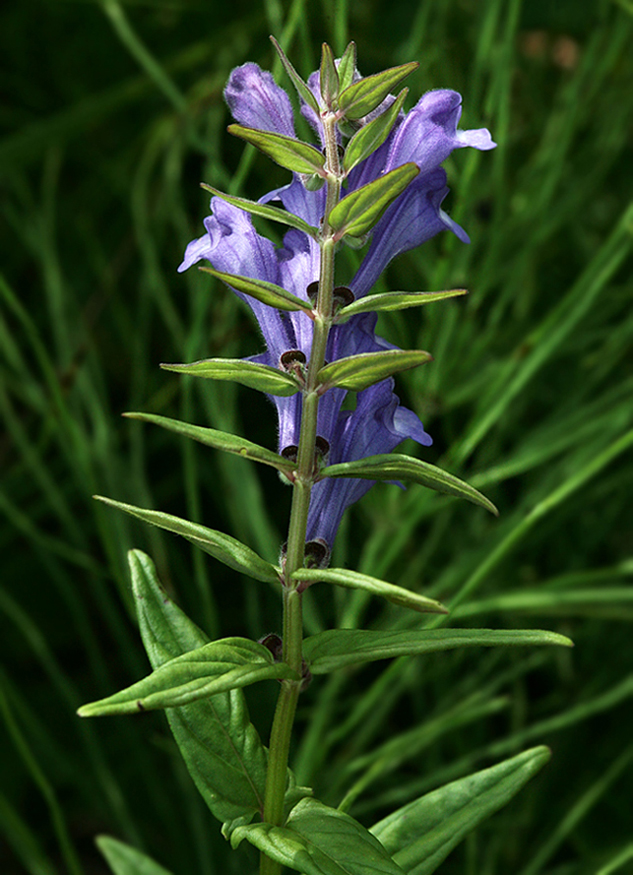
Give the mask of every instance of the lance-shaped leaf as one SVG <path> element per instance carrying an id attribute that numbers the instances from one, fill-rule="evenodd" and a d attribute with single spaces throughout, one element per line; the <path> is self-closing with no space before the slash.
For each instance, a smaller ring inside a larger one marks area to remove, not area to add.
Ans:
<path id="1" fill-rule="evenodd" d="M 299 95 L 318 115 L 320 112 L 320 107 L 314 95 L 305 82 L 299 75 L 275 38 L 270 35 L 270 39 L 273 44 L 288 75 L 296 89 Z"/>
<path id="2" fill-rule="evenodd" d="M 234 637 L 211 642 L 167 662 L 140 681 L 104 699 L 86 704 L 78 709 L 78 716 L 86 717 L 129 714 L 152 710 L 184 706 L 213 695 L 244 687 L 262 680 L 275 679 L 301 679 L 285 662 L 275 662 L 271 650 L 252 640 Z"/>
<path id="3" fill-rule="evenodd" d="M 346 88 L 339 96 L 339 107 L 347 119 L 358 119 L 364 117 L 379 106 L 392 89 L 396 88 L 405 78 L 420 65 L 416 62 L 410 62 L 403 65 L 389 69 L 362 79 Z"/>
<path id="4" fill-rule="evenodd" d="M 127 418 L 152 423 L 216 449 L 232 453 L 247 459 L 271 466 L 288 474 L 296 468 L 295 464 L 277 453 L 235 435 L 214 429 L 194 425 L 158 415 L 134 412 L 122 414 Z"/>
<path id="5" fill-rule="evenodd" d="M 332 50 L 327 43 L 323 43 L 320 70 L 320 88 L 323 101 L 326 106 L 331 108 L 338 97 L 339 89 L 339 79 L 333 56 Z"/>
<path id="6" fill-rule="evenodd" d="M 230 567 L 255 579 L 266 582 L 279 583 L 279 570 L 263 559 L 250 548 L 231 536 L 167 513 L 140 508 L 97 495 L 94 498 L 158 527 L 182 536 L 195 545 Z"/>
<path id="7" fill-rule="evenodd" d="M 301 568 L 291 576 L 296 580 L 308 583 L 316 583 L 323 582 L 353 589 L 359 589 L 374 595 L 382 597 L 397 605 L 415 610 L 419 612 L 448 613 L 448 609 L 439 602 L 398 586 L 370 576 L 349 570 L 333 568 L 323 569 L 313 569 Z"/>
<path id="8" fill-rule="evenodd" d="M 371 827 L 370 832 L 375 835 L 409 875 L 431 875 L 459 842 L 477 825 L 509 802 L 522 788 L 550 759 L 551 753 L 546 746 L 538 746 L 491 767 L 448 784 L 406 805 Z"/>
<path id="9" fill-rule="evenodd" d="M 188 364 L 161 364 L 161 368 L 182 374 L 211 379 L 230 381 L 235 382 L 266 393 L 278 396 L 290 396 L 300 391 L 300 386 L 293 376 L 279 369 L 262 364 L 234 359 L 223 359 L 218 358 L 204 360 Z"/>
<path id="10" fill-rule="evenodd" d="M 419 350 L 388 350 L 372 353 L 364 353 L 339 359 L 323 367 L 318 373 L 318 377 L 323 389 L 336 387 L 360 391 L 398 372 L 418 366 L 432 360 L 430 353 Z"/>
<path id="11" fill-rule="evenodd" d="M 201 183 L 202 188 L 232 205 L 259 217 L 284 224 L 299 230 L 316 239 L 318 235 L 318 229 L 312 226 L 297 216 L 282 209 L 224 193 L 205 183 Z"/>
<path id="12" fill-rule="evenodd" d="M 314 674 L 324 674 L 351 665 L 395 657 L 417 655 L 471 646 L 520 646 L 547 645 L 574 646 L 568 637 L 553 632 L 537 630 L 444 629 L 429 629 L 424 630 L 390 631 L 364 630 L 329 630 L 307 638 L 304 642 L 304 654 L 310 665 L 310 671 Z"/>
<path id="13" fill-rule="evenodd" d="M 313 306 L 309 301 L 305 301 L 273 283 L 266 281 L 222 272 L 206 266 L 198 268 L 202 271 L 208 273 L 221 280 L 238 291 L 255 298 L 263 303 L 279 309 L 293 311 L 304 311 L 312 315 Z"/>
<path id="14" fill-rule="evenodd" d="M 356 71 L 356 62 L 357 58 L 356 45 L 354 41 L 350 41 L 343 54 L 339 62 L 338 71 L 339 81 L 341 90 L 345 89 L 352 84 L 355 71 Z"/>
<path id="15" fill-rule="evenodd" d="M 231 843 L 235 848 L 245 839 L 265 854 L 282 865 L 308 875 L 404 875 L 403 870 L 393 860 L 374 836 L 352 817 L 311 798 L 305 798 L 294 807 L 284 827 L 277 827 L 265 822 L 236 827 L 231 836 Z"/>
<path id="16" fill-rule="evenodd" d="M 347 235 L 354 238 L 358 238 L 369 232 L 395 198 L 399 196 L 420 171 L 416 164 L 410 162 L 395 169 L 349 194 L 337 203 L 329 215 L 329 223 L 335 232 L 335 239 L 338 240 Z"/>
<path id="17" fill-rule="evenodd" d="M 355 166 L 366 158 L 382 145 L 391 131 L 408 92 L 405 87 L 390 107 L 369 123 L 360 128 L 351 139 L 346 148 L 343 163 L 345 171 L 349 173 Z"/>
<path id="18" fill-rule="evenodd" d="M 95 842 L 108 864 L 114 875 L 171 875 L 171 872 L 160 865 L 147 855 L 125 843 L 109 836 L 102 835 L 96 838 Z"/>
<path id="19" fill-rule="evenodd" d="M 371 456 L 355 461 L 341 463 L 321 469 L 320 477 L 347 477 L 389 481 L 410 480 L 439 492 L 464 498 L 498 515 L 496 507 L 481 493 L 465 482 L 435 466 L 409 456 L 394 453 Z"/>
<path id="20" fill-rule="evenodd" d="M 467 289 L 452 289 L 435 292 L 404 292 L 400 291 L 380 293 L 363 297 L 341 308 L 335 318 L 336 323 L 341 323 L 355 315 L 366 312 L 386 311 L 397 310 L 420 306 L 441 300 L 467 294 Z"/>
<path id="21" fill-rule="evenodd" d="M 190 774 L 209 809 L 221 821 L 251 817 L 263 808 L 266 774 L 266 752 L 255 728 L 250 721 L 243 691 L 238 689 L 165 712 L 170 727 Z M 152 668 L 156 669 L 168 661 L 209 642 L 207 636 L 171 600 L 160 585 L 151 559 L 139 550 L 131 550 L 128 555 L 137 612 L 142 640 Z"/>
<path id="22" fill-rule="evenodd" d="M 279 165 L 294 172 L 301 173 L 316 174 L 325 177 L 324 165 L 326 157 L 318 150 L 309 144 L 284 135 L 246 127 L 238 124 L 230 124 L 228 128 L 229 133 L 239 137 L 255 146 Z"/>

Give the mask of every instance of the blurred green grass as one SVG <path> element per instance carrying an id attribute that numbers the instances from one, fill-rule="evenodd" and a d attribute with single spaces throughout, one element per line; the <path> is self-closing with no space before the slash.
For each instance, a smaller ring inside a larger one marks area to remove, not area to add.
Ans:
<path id="1" fill-rule="evenodd" d="M 4 873 L 105 872 L 91 838 L 104 830 L 142 847 L 175 872 L 243 872 L 244 856 L 231 854 L 180 765 L 161 714 L 91 723 L 74 717 L 75 707 L 133 681 L 147 671 L 131 612 L 124 553 L 131 545 L 147 549 L 179 603 L 211 634 L 263 635 L 279 624 L 276 595 L 260 584 L 242 580 L 181 543 L 91 502 L 92 492 L 185 515 L 230 532 L 273 560 L 283 537 L 289 496 L 273 475 L 118 416 L 125 410 L 142 409 L 235 431 L 272 446 L 275 441 L 273 410 L 254 393 L 224 385 L 198 385 L 158 371 L 158 362 L 255 353 L 260 341 L 248 316 L 224 289 L 195 273 L 175 274 L 186 242 L 200 234 L 207 205 L 199 180 L 257 197 L 285 179 L 282 173 L 226 137 L 222 88 L 231 67 L 249 60 L 274 67 L 268 32 L 277 34 L 303 75 L 313 70 L 323 38 L 338 51 L 353 37 L 363 73 L 416 58 L 410 100 L 432 87 L 454 87 L 464 95 L 464 127 L 489 126 L 499 146 L 493 153 L 456 153 L 447 164 L 451 194 L 445 206 L 472 236 L 470 248 L 445 235 L 395 261 L 381 281 L 382 289 L 470 288 L 469 299 L 430 306 L 420 316 L 384 315 L 381 327 L 392 342 L 432 350 L 436 362 L 398 379 L 398 391 L 421 416 L 436 442 L 427 456 L 484 489 L 502 510 L 501 518 L 424 491 L 377 486 L 344 523 L 335 559 L 453 603 L 455 623 L 502 627 L 542 626 L 572 635 L 573 653 L 457 653 L 376 666 L 314 683 L 302 704 L 296 769 L 330 804 L 355 794 L 352 812 L 368 823 L 413 795 L 539 741 L 553 746 L 554 762 L 525 792 L 448 859 L 440 871 L 481 875 L 631 872 L 630 825 L 633 574 L 633 395 L 631 281 L 633 158 L 631 142 L 632 11 L 628 2 L 526 3 L 510 0 L 262 2 L 14 2 L 0 12 L 3 91 L 0 150 L 4 253 L 0 275 L 0 342 L 2 617 L 0 826 L 6 840 L 0 861 Z M 418 620 L 320 585 L 310 592 L 306 618 L 311 632 L 331 624 L 407 625 Z M 267 735 L 275 690 L 270 684 L 248 694 L 257 725 Z M 349 277 L 357 252 L 341 259 L 341 273 Z"/>

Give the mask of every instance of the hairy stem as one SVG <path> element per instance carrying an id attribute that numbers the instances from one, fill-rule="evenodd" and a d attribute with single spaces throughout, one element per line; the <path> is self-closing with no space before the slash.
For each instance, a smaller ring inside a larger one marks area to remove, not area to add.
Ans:
<path id="1" fill-rule="evenodd" d="M 340 196 L 340 168 L 336 135 L 336 119 L 330 112 L 321 115 L 325 134 L 327 183 L 326 206 L 322 229 L 319 286 L 312 344 L 303 401 L 296 474 L 293 492 L 284 575 L 283 660 L 300 673 L 302 668 L 302 639 L 303 635 L 301 593 L 297 592 L 298 581 L 293 580 L 292 575 L 303 566 L 310 496 L 315 476 L 315 455 L 319 398 L 317 376 L 324 364 L 328 337 L 331 325 L 334 282 L 334 242 L 328 219 L 330 213 Z M 263 820 L 274 825 L 283 825 L 284 819 L 283 803 L 286 785 L 290 742 L 296 706 L 301 686 L 301 681 L 282 681 L 271 732 Z M 260 875 L 279 875 L 281 868 L 280 864 L 261 854 Z"/>

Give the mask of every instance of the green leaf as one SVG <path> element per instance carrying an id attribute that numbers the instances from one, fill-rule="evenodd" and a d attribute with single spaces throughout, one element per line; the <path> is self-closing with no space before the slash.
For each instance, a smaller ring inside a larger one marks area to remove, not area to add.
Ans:
<path id="1" fill-rule="evenodd" d="M 277 827 L 265 822 L 236 827 L 231 836 L 231 844 L 236 848 L 244 838 L 265 854 L 282 865 L 308 875 L 404 875 L 403 871 L 390 857 L 379 842 L 359 823 L 348 815 L 327 806 L 315 799 L 305 798 L 299 802 L 291 812 L 285 827 Z"/>
<path id="2" fill-rule="evenodd" d="M 348 174 L 355 166 L 366 158 L 382 145 L 391 131 L 408 92 L 406 87 L 400 93 L 392 105 L 377 117 L 359 129 L 349 142 L 345 150 L 343 165 Z"/>
<path id="3" fill-rule="evenodd" d="M 163 512 L 140 508 L 97 495 L 94 498 L 153 525 L 184 537 L 189 541 L 228 566 L 257 580 L 279 584 L 279 570 L 264 560 L 250 548 L 234 538 L 223 533 Z"/>
<path id="4" fill-rule="evenodd" d="M 574 646 L 570 639 L 557 633 L 539 630 L 442 629 L 410 630 L 404 631 L 350 630 L 326 630 L 304 640 L 304 654 L 309 663 L 312 674 L 324 674 L 350 665 L 402 656 L 419 655 L 470 646 L 522 646 L 545 645 Z"/>
<path id="5" fill-rule="evenodd" d="M 398 586 L 373 577 L 345 569 L 330 568 L 326 569 L 313 569 L 301 568 L 291 576 L 297 580 L 312 583 L 324 582 L 348 588 L 363 590 L 373 595 L 380 596 L 397 605 L 421 612 L 448 613 L 447 609 L 439 602 Z"/>
<path id="6" fill-rule="evenodd" d="M 249 213 L 266 219 L 284 224 L 299 230 L 316 239 L 318 235 L 318 229 L 312 226 L 297 216 L 285 210 L 265 204 L 261 204 L 247 199 L 226 194 L 205 183 L 201 183 L 202 188 L 232 205 L 237 207 Z"/>
<path id="7" fill-rule="evenodd" d="M 323 367 L 318 374 L 318 378 L 324 388 L 336 387 L 360 391 L 398 372 L 418 366 L 432 360 L 430 353 L 419 350 L 388 350 L 377 352 L 360 354 L 339 359 Z"/>
<path id="8" fill-rule="evenodd" d="M 409 875 L 431 875 L 457 844 L 476 826 L 511 800 L 522 788 L 549 760 L 551 753 L 547 747 L 539 746 L 526 751 L 499 764 L 448 784 L 404 806 L 376 824 L 370 830 L 384 845 L 388 851 Z"/>
<path id="9" fill-rule="evenodd" d="M 279 165 L 294 172 L 300 173 L 317 174 L 325 177 L 324 165 L 326 157 L 312 145 L 284 135 L 250 128 L 237 124 L 230 124 L 228 128 L 228 132 L 243 139 L 256 147 Z"/>
<path id="10" fill-rule="evenodd" d="M 270 35 L 270 39 L 274 46 L 287 73 L 301 98 L 318 114 L 320 113 L 320 108 L 318 103 L 312 92 L 304 81 L 299 75 L 285 54 L 280 45 L 274 37 Z"/>
<path id="11" fill-rule="evenodd" d="M 332 51 L 329 45 L 325 41 L 322 45 L 322 53 L 320 67 L 320 85 L 321 95 L 325 105 L 331 108 L 338 97 L 339 89 L 339 79 Z"/>
<path id="12" fill-rule="evenodd" d="M 275 663 L 271 650 L 252 640 L 234 637 L 211 642 L 166 662 L 142 680 L 106 698 L 81 706 L 77 712 L 80 717 L 88 717 L 129 714 L 150 710 L 179 707 L 216 694 L 247 686 L 262 680 L 275 679 L 301 679 L 285 662 Z"/>
<path id="13" fill-rule="evenodd" d="M 135 420 L 152 423 L 216 449 L 226 451 L 247 459 L 271 466 L 288 474 L 296 468 L 296 464 L 286 459 L 281 455 L 235 435 L 214 429 L 197 426 L 158 415 L 133 412 L 135 413 L 123 413 L 124 417 Z"/>
<path id="14" fill-rule="evenodd" d="M 198 268 L 202 271 L 212 275 L 238 291 L 255 298 L 263 303 L 278 309 L 293 311 L 305 311 L 311 316 L 313 307 L 309 301 L 305 301 L 273 283 L 265 281 L 218 271 L 211 267 L 206 266 Z"/>
<path id="15" fill-rule="evenodd" d="M 213 358 L 188 364 L 161 364 L 161 368 L 182 374 L 210 379 L 232 381 L 269 394 L 286 397 L 297 393 L 301 389 L 298 383 L 290 374 L 278 369 L 262 364 L 234 359 Z"/>
<path id="16" fill-rule="evenodd" d="M 171 872 L 160 865 L 144 853 L 123 842 L 109 836 L 101 835 L 94 840 L 107 862 L 114 875 L 171 875 Z"/>
<path id="17" fill-rule="evenodd" d="M 409 456 L 394 453 L 376 455 L 355 461 L 343 463 L 323 468 L 320 472 L 320 477 L 356 477 L 374 480 L 410 480 L 439 492 L 464 498 L 498 515 L 496 507 L 480 492 L 461 480 L 437 467 Z"/>
<path id="18" fill-rule="evenodd" d="M 391 90 L 396 87 L 412 72 L 420 65 L 416 62 L 410 62 L 403 65 L 389 69 L 362 79 L 346 88 L 339 96 L 339 107 L 347 119 L 358 119 L 365 116 L 379 106 Z"/>
<path id="19" fill-rule="evenodd" d="M 404 292 L 400 291 L 388 292 L 365 296 L 345 306 L 337 314 L 335 320 L 338 324 L 343 322 L 355 315 L 366 312 L 399 310 L 431 303 L 441 300 L 467 294 L 467 289 L 453 289 L 436 292 Z"/>
<path id="20" fill-rule="evenodd" d="M 351 85 L 353 81 L 354 74 L 356 70 L 356 62 L 357 58 L 356 45 L 353 41 L 350 41 L 343 54 L 339 62 L 338 71 L 339 81 L 341 90 L 345 89 Z"/>
<path id="21" fill-rule="evenodd" d="M 263 808 L 267 764 L 266 752 L 255 728 L 250 722 L 243 691 L 239 689 L 166 712 L 170 727 L 190 774 L 209 809 L 221 821 L 250 817 Z M 142 639 L 152 667 L 156 669 L 168 661 L 207 643 L 209 639 L 170 599 L 160 585 L 151 559 L 139 550 L 132 550 L 128 555 L 132 577 L 132 582 Z"/>
<path id="22" fill-rule="evenodd" d="M 395 169 L 349 194 L 337 203 L 329 214 L 329 224 L 336 232 L 335 239 L 339 240 L 346 235 L 353 237 L 360 237 L 369 232 L 395 198 L 399 196 L 420 171 L 416 164 L 410 162 Z"/>

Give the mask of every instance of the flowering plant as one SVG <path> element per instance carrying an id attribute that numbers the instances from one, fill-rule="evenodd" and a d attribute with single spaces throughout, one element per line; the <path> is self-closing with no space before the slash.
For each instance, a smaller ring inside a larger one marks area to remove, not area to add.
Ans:
<path id="1" fill-rule="evenodd" d="M 230 434 L 148 414 L 130 414 L 211 446 L 274 467 L 293 490 L 287 542 L 276 567 L 227 534 L 163 513 L 102 499 L 146 521 L 181 535 L 231 568 L 278 587 L 283 601 L 283 637 L 267 634 L 259 642 L 235 637 L 212 641 L 163 594 L 149 556 L 132 550 L 130 563 L 142 637 L 154 672 L 129 688 L 80 709 L 81 716 L 130 713 L 163 707 L 190 773 L 233 846 L 245 840 L 260 850 L 262 875 L 279 873 L 284 865 L 307 875 L 431 873 L 471 827 L 506 802 L 546 762 L 548 750 L 538 747 L 421 797 L 367 829 L 343 810 L 320 803 L 309 788 L 298 786 L 288 765 L 296 701 L 314 676 L 368 661 L 476 645 L 569 644 L 568 638 L 548 632 L 442 628 L 446 607 L 424 595 L 348 569 L 329 567 L 332 547 L 343 513 L 378 481 L 407 481 L 466 499 L 496 514 L 495 506 L 478 491 L 451 474 L 417 458 L 391 452 L 407 437 L 424 447 L 432 443 L 420 419 L 395 396 L 393 374 L 429 362 L 427 351 L 399 349 L 375 334 L 377 312 L 409 308 L 464 294 L 464 290 L 369 293 L 391 259 L 447 229 L 468 243 L 467 234 L 440 208 L 448 189 L 442 163 L 455 148 L 493 149 L 488 130 L 458 131 L 462 98 L 451 90 L 430 91 L 406 114 L 403 109 L 408 89 L 391 94 L 417 65 L 411 62 L 365 78 L 358 73 L 353 42 L 338 60 L 324 44 L 319 70 L 303 81 L 275 42 L 284 66 L 298 93 L 303 114 L 318 136 L 319 147 L 296 138 L 291 101 L 269 74 L 250 62 L 232 72 L 224 95 L 235 120 L 228 131 L 257 147 L 292 174 L 292 182 L 252 202 L 205 186 L 213 195 L 204 235 L 188 245 L 180 271 L 202 261 L 202 269 L 226 283 L 252 310 L 267 346 L 263 353 L 245 360 L 215 359 L 163 367 L 198 377 L 234 381 L 266 393 L 277 409 L 278 452 Z M 408 609 L 440 617 L 434 624 L 406 631 L 332 629 L 303 639 L 302 603 L 304 591 L 315 582 L 363 590 Z M 281 683 L 268 752 L 249 718 L 241 688 L 271 678 Z M 335 254 L 340 245 L 367 246 L 361 265 L 345 287 L 335 284 Z M 288 226 L 280 248 L 256 231 L 251 215 Z M 104 840 L 103 849 L 112 863 L 120 849 L 114 840 Z M 357 392 L 355 409 L 342 408 L 349 392 Z M 143 857 L 144 871 L 159 872 L 157 865 Z"/>

